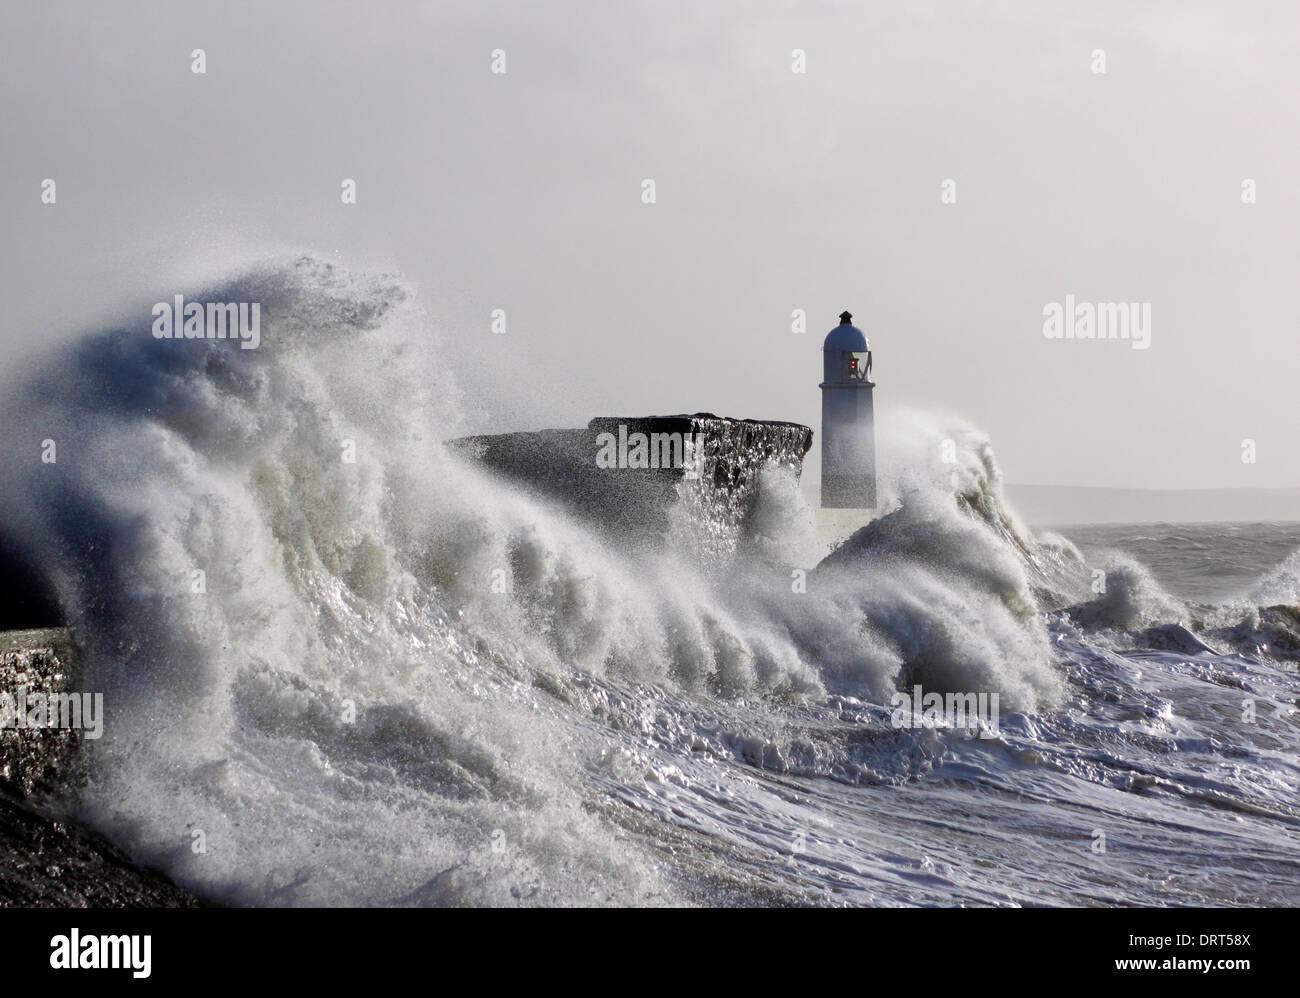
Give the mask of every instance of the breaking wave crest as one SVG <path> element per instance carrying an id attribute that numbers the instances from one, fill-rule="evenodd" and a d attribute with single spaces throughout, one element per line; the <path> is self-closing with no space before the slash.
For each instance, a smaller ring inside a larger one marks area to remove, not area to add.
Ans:
<path id="1" fill-rule="evenodd" d="M 763 471 L 745 549 L 724 565 L 686 543 L 629 549 L 595 533 L 561 506 L 538 502 L 441 445 L 464 426 L 464 404 L 441 362 L 432 325 L 400 278 L 351 274 L 312 257 L 261 263 L 190 298 L 262 302 L 261 345 L 153 339 L 147 322 L 93 334 L 30 372 L 5 417 L 6 460 L 19 470 L 0 506 L 3 522 L 51 582 L 81 650 L 84 688 L 106 691 L 107 733 L 88 755 L 80 812 L 139 858 L 219 901 L 268 904 L 678 903 L 699 898 L 700 883 L 669 863 L 629 816 L 603 805 L 630 771 L 646 771 L 637 740 L 651 738 L 765 767 L 859 780 L 888 766 L 885 749 L 820 737 L 792 715 L 825 704 L 883 704 L 900 687 L 1000 693 L 1003 711 L 1031 714 L 1059 706 L 1067 692 L 1051 615 L 1064 607 L 1083 630 L 1192 623 L 1135 563 L 1110 567 L 1105 596 L 1087 599 L 1088 570 L 1068 540 L 1034 536 L 1002 502 L 1000 473 L 987 439 L 967 423 L 917 414 L 897 421 L 882 441 L 886 467 L 901 469 L 881 487 L 889 509 L 823 558 L 809 506 L 788 467 Z M 44 440 L 58 447 L 54 464 L 35 459 Z"/>

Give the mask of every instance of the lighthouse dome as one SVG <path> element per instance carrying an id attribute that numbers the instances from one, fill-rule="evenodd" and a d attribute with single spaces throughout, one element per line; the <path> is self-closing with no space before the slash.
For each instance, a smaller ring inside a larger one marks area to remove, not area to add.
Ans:
<path id="1" fill-rule="evenodd" d="M 823 347 L 824 369 L 824 383 L 837 383 L 858 386 L 870 385 L 865 376 L 870 372 L 870 353 L 868 340 L 862 331 L 851 323 L 852 315 L 846 311 L 840 314 L 841 323 L 827 334 Z"/>
<path id="2" fill-rule="evenodd" d="M 851 324 L 852 315 L 846 311 L 840 315 L 841 323 L 835 327 L 827 334 L 823 347 L 824 351 L 864 353 L 869 348 L 866 336 L 860 329 Z"/>

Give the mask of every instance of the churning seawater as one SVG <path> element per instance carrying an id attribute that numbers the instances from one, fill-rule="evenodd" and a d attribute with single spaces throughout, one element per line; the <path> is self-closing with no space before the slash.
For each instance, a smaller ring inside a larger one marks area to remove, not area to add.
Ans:
<path id="1" fill-rule="evenodd" d="M 985 436 L 962 421 L 921 414 L 880 414 L 885 513 L 830 554 L 818 543 L 815 517 L 789 471 L 765 474 L 741 544 L 724 560 L 694 544 L 688 526 L 654 544 L 622 544 L 499 480 L 440 444 L 463 430 L 466 411 L 425 316 L 403 283 L 304 258 L 259 264 L 186 298 L 261 302 L 261 342 L 154 340 L 147 323 L 104 330 L 46 358 L 6 392 L 3 443 L 11 477 L 0 501 L 0 521 L 52 583 L 82 651 L 82 686 L 105 692 L 106 728 L 65 790 L 69 807 L 132 854 L 206 896 L 235 904 L 1293 904 L 1300 902 L 1297 677 L 1300 654 L 1300 547 L 1290 526 L 1167 527 L 1032 534 L 1002 502 L 999 468 Z M 918 684 L 929 691 L 998 694 L 997 730 L 896 727 L 889 698 Z M 58 441 L 57 464 L 29 459 L 43 439 Z M 956 464 L 939 460 L 941 440 L 956 442 Z"/>

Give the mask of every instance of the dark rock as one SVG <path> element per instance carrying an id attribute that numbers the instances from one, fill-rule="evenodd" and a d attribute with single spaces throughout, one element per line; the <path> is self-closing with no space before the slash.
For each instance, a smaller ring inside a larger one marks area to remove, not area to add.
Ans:
<path id="1" fill-rule="evenodd" d="M 0 531 L 0 632 L 24 628 L 59 627 L 64 621 L 62 612 L 52 586 L 20 544 Z"/>
<path id="2" fill-rule="evenodd" d="M 540 498 L 553 501 L 623 540 L 659 541 L 669 529 L 671 509 L 685 503 L 689 521 L 696 523 L 720 552 L 733 550 L 756 499 L 759 473 L 769 463 L 787 466 L 797 475 L 814 436 L 810 428 L 789 422 L 730 419 L 707 413 L 638 417 L 596 417 L 583 429 L 558 429 L 460 438 L 447 442 Z M 620 441 L 633 442 L 638 433 L 647 438 L 646 458 L 651 467 L 625 466 L 602 467 L 597 457 L 612 439 L 614 454 L 635 459 L 632 446 L 619 446 Z M 685 461 L 685 440 L 701 441 L 703 446 L 694 463 Z"/>
<path id="3" fill-rule="evenodd" d="M 164 875 L 134 865 L 124 853 L 105 838 L 62 815 L 77 781 L 78 748 L 83 733 L 56 729 L 16 730 L 11 727 L 0 730 L 0 905 L 32 907 L 199 906 L 200 899 L 171 883 Z M 44 629 L 0 633 L 0 689 L 14 695 L 19 688 L 46 694 L 75 690 L 75 657 L 71 635 L 64 629 Z"/>

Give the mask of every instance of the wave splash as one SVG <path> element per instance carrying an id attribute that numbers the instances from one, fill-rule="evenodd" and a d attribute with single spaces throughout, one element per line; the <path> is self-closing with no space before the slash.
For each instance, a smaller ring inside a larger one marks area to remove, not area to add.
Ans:
<path id="1" fill-rule="evenodd" d="M 892 509 L 822 559 L 809 509 L 789 468 L 764 471 L 746 550 L 720 573 L 704 549 L 680 542 L 626 551 L 593 534 L 561 508 L 539 504 L 440 445 L 463 429 L 465 403 L 440 365 L 430 323 L 399 278 L 352 274 L 312 257 L 261 263 L 188 298 L 262 303 L 259 350 L 224 341 L 156 341 L 147 322 L 91 336 L 33 372 L 6 412 L 3 446 L 17 474 L 0 514 L 52 583 L 84 656 L 84 686 L 106 692 L 107 728 L 89 757 L 79 805 L 86 818 L 143 860 L 211 898 L 237 904 L 655 904 L 699 900 L 700 880 L 665 862 L 652 834 L 609 802 L 645 737 L 766 767 L 845 777 L 847 763 L 888 768 L 877 752 L 819 737 L 787 718 L 802 705 L 882 703 L 899 687 L 1000 694 L 1004 713 L 1049 711 L 1067 696 L 1051 615 L 1071 606 L 1075 626 L 1131 628 L 1180 611 L 1173 601 L 1155 610 L 1139 568 L 1118 572 L 1109 602 L 1088 604 L 1084 561 L 1066 540 L 1033 537 L 1006 507 L 989 441 L 967 424 L 913 415 L 881 442 L 889 466 L 904 469 L 881 488 Z M 27 460 L 34 439 L 57 442 L 55 464 Z"/>

